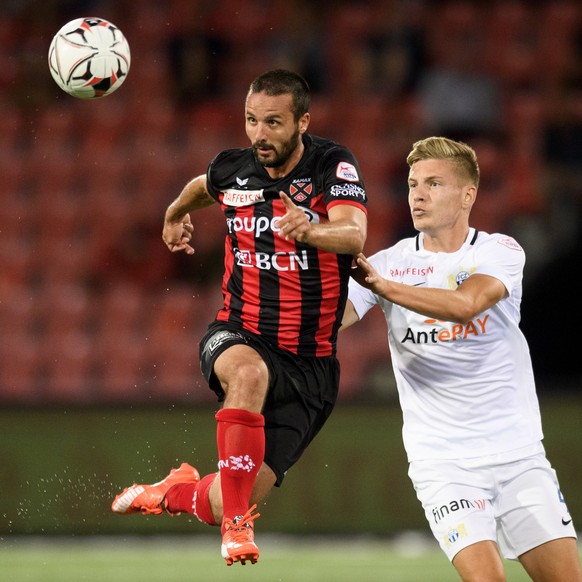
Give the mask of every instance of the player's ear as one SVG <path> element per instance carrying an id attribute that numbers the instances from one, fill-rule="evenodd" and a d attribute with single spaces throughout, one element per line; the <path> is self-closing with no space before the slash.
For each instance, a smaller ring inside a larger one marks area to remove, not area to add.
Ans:
<path id="1" fill-rule="evenodd" d="M 471 208 L 475 201 L 477 193 L 477 188 L 474 186 L 470 186 L 465 190 L 463 202 L 463 206 Z"/>
<path id="2" fill-rule="evenodd" d="M 299 125 L 299 133 L 302 134 L 306 132 L 309 125 L 310 119 L 310 112 L 305 112 L 307 113 L 303 114 L 299 120 L 298 127 Z"/>

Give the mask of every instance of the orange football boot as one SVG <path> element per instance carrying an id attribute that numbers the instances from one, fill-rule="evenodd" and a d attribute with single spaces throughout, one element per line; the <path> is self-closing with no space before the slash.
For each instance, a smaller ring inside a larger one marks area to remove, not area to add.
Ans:
<path id="1" fill-rule="evenodd" d="M 231 520 L 229 519 L 225 520 L 224 525 L 225 531 L 223 535 L 221 550 L 222 557 L 226 560 L 227 565 L 231 565 L 235 562 L 240 561 L 243 566 L 248 559 L 252 564 L 257 563 L 259 556 L 259 550 L 254 541 L 254 520 L 261 515 L 259 514 L 250 515 L 256 507 L 254 504 L 243 516 L 238 516 Z"/>
<path id="2" fill-rule="evenodd" d="M 182 463 L 178 469 L 172 469 L 169 474 L 162 480 L 153 484 L 135 484 L 128 488 L 125 488 L 122 493 L 116 496 L 111 506 L 113 511 L 122 514 L 130 514 L 137 513 L 159 515 L 166 509 L 164 505 L 164 499 L 167 492 L 173 485 L 180 483 L 196 483 L 201 479 L 198 471 L 187 463 Z M 167 512 L 173 515 L 177 515 L 178 513 Z"/>

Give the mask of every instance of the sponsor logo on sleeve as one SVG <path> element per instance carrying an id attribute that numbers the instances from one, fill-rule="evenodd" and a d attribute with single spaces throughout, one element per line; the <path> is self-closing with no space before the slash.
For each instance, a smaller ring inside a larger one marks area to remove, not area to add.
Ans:
<path id="1" fill-rule="evenodd" d="M 506 237 L 502 238 L 500 238 L 497 242 L 502 245 L 505 246 L 510 249 L 518 251 L 523 251 L 522 247 L 511 237 Z"/>
<path id="2" fill-rule="evenodd" d="M 349 184 L 343 183 L 341 184 L 333 185 L 330 190 L 330 195 L 335 197 L 359 199 L 361 200 L 365 200 L 366 196 L 365 190 L 361 187 L 355 184 Z"/>
<path id="3" fill-rule="evenodd" d="M 354 182 L 359 181 L 359 176 L 357 171 L 354 165 L 350 163 L 346 162 L 340 162 L 336 169 L 336 176 L 340 179 L 345 180 L 350 182 Z"/>

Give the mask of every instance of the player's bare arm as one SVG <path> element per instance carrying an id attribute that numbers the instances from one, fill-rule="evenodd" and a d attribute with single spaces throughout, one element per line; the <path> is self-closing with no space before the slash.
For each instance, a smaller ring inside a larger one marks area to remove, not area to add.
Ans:
<path id="1" fill-rule="evenodd" d="M 317 224 L 311 223 L 306 215 L 284 192 L 280 192 L 280 196 L 286 207 L 287 212 L 279 221 L 280 235 L 288 240 L 296 240 L 327 251 L 342 254 L 351 254 L 356 255 L 362 251 L 367 236 L 367 217 L 364 211 L 354 206 L 348 205 L 337 205 L 329 210 L 329 221 Z"/>
<path id="2" fill-rule="evenodd" d="M 359 317 L 352 303 L 348 298 L 345 308 L 341 324 L 340 331 L 342 331 L 359 321 Z"/>
<path id="3" fill-rule="evenodd" d="M 193 231 L 193 225 L 190 218 L 190 212 L 210 206 L 215 202 L 213 198 L 208 193 L 206 185 L 206 175 L 201 175 L 188 182 L 180 194 L 170 205 L 166 211 L 165 216 L 162 237 L 165 243 L 172 252 L 184 251 L 188 254 L 194 254 L 194 249 L 189 243 L 191 239 Z"/>
<path id="4" fill-rule="evenodd" d="M 396 304 L 431 318 L 462 323 L 466 323 L 505 297 L 507 292 L 505 287 L 501 281 L 489 275 L 473 274 L 453 290 L 412 286 L 388 280 L 379 275 L 362 253 L 356 258 L 357 266 L 352 275 L 358 282 L 382 297 Z"/>

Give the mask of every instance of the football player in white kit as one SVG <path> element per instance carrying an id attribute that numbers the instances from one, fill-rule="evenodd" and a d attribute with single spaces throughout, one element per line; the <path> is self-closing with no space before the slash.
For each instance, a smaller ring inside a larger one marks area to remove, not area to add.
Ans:
<path id="1" fill-rule="evenodd" d="M 519 327 L 524 251 L 511 236 L 480 232 L 469 226 L 469 217 L 479 186 L 479 167 L 474 150 L 463 143 L 436 136 L 416 142 L 406 160 L 409 166 L 409 205 L 417 237 L 407 238 L 367 259 L 359 255 L 341 328 L 357 323 L 376 303 L 382 308 L 388 325 L 388 338 L 403 417 L 403 439 L 409 463 L 409 474 L 435 537 L 463 580 L 498 581 L 506 580 L 500 553 L 507 559 L 518 559 L 534 581 L 569 582 L 582 581 L 582 576 L 574 526 L 552 468 L 545 455 L 540 414 L 528 345 Z"/>

